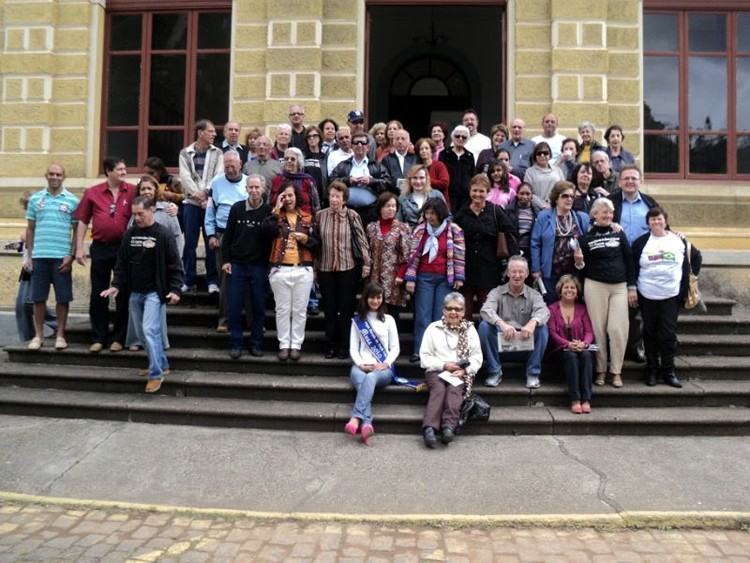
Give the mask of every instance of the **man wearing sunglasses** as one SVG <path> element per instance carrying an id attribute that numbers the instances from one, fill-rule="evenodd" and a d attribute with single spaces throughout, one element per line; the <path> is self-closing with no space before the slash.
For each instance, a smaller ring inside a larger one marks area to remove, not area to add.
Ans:
<path id="1" fill-rule="evenodd" d="M 353 156 L 338 164 L 333 171 L 330 180 L 344 182 L 349 188 L 347 206 L 363 215 L 363 221 L 367 219 L 374 220 L 374 206 L 377 196 L 384 191 L 389 190 L 398 195 L 398 191 L 392 184 L 392 180 L 386 169 L 377 161 L 369 159 L 367 155 L 369 142 L 367 134 L 363 133 L 357 133 L 352 138 L 352 144 Z"/>
<path id="2" fill-rule="evenodd" d="M 122 350 L 126 332 L 128 316 L 127 308 L 128 294 L 124 291 L 115 299 L 116 309 L 113 330 L 109 333 L 109 299 L 100 296 L 101 292 L 108 289 L 117 258 L 117 252 L 131 216 L 131 205 L 135 192 L 135 186 L 126 182 L 127 170 L 124 160 L 118 157 L 107 157 L 102 164 L 107 180 L 86 190 L 73 217 L 79 222 L 76 234 L 76 262 L 82 265 L 86 264 L 84 240 L 90 222 L 92 227 L 92 242 L 89 249 L 91 261 L 90 273 L 91 283 L 91 292 L 89 308 L 92 336 L 91 353 L 99 353 L 109 340 L 111 352 L 118 352 Z"/>

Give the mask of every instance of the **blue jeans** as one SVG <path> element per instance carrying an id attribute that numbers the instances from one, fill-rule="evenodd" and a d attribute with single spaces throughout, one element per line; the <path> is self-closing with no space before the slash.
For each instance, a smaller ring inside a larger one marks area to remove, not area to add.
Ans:
<path id="1" fill-rule="evenodd" d="M 265 301 L 266 287 L 268 281 L 265 264 L 246 264 L 232 262 L 232 275 L 226 275 L 228 320 L 230 335 L 230 348 L 242 348 L 242 313 L 245 302 L 244 298 L 246 289 L 249 285 L 251 296 L 251 303 L 252 311 L 245 311 L 248 316 L 252 313 L 250 343 L 251 347 L 261 348 L 262 344 L 265 319 Z"/>
<path id="2" fill-rule="evenodd" d="M 206 284 L 216 284 L 217 280 L 216 261 L 214 251 L 209 248 L 208 239 L 206 235 L 204 226 L 205 210 L 196 205 L 184 204 L 183 209 L 184 232 L 185 242 L 183 254 L 184 284 L 188 286 L 195 285 L 197 255 L 196 251 L 199 237 L 202 231 L 205 250 Z"/>
<path id="3" fill-rule="evenodd" d="M 542 360 L 548 341 L 548 329 L 546 325 L 538 325 L 534 332 L 534 349 L 530 352 L 515 352 L 503 354 L 503 359 L 510 360 L 526 361 L 526 375 L 540 376 Z M 498 327 L 482 319 L 479 328 L 479 336 L 484 359 L 484 365 L 488 375 L 502 374 L 502 367 L 498 350 Z"/>
<path id="4" fill-rule="evenodd" d="M 375 389 L 386 385 L 390 383 L 392 379 L 392 370 L 388 369 L 380 371 L 374 371 L 367 373 L 363 371 L 357 366 L 353 365 L 350 372 L 350 380 L 357 393 L 351 416 L 361 419 L 364 424 L 371 424 L 373 419 L 372 414 L 371 404 Z"/>
<path id="5" fill-rule="evenodd" d="M 414 299 L 414 354 L 419 354 L 421 344 L 424 332 L 429 324 L 441 318 L 443 310 L 443 301 L 445 297 L 451 290 L 446 276 L 426 273 L 417 275 Z"/>
<path id="6" fill-rule="evenodd" d="M 579 352 L 575 352 L 568 350 L 561 350 L 556 357 L 562 363 L 568 385 L 569 394 L 571 402 L 576 401 L 590 402 L 592 394 L 592 376 L 593 370 L 592 353 L 588 350 L 583 350 Z"/>
<path id="7" fill-rule="evenodd" d="M 149 379 L 162 379 L 163 373 L 169 366 L 162 339 L 162 310 L 165 306 L 156 292 L 144 293 L 131 292 L 129 303 L 129 313 L 133 318 L 134 325 L 138 339 L 143 343 L 149 360 Z"/>

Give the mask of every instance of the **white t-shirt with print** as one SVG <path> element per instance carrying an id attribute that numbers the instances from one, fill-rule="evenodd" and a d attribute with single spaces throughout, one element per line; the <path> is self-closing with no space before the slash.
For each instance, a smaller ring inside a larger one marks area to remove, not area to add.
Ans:
<path id="1" fill-rule="evenodd" d="M 674 297 L 679 294 L 685 248 L 682 239 L 673 233 L 667 231 L 665 235 L 660 237 L 651 234 L 644 248 L 640 258 L 640 272 L 637 284 L 638 291 L 645 297 L 652 300 L 662 300 Z"/>

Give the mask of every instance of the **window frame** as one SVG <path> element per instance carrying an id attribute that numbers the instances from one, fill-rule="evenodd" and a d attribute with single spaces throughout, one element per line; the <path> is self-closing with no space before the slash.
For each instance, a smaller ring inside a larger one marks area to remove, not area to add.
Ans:
<path id="1" fill-rule="evenodd" d="M 743 181 L 750 180 L 750 173 L 739 173 L 737 149 L 739 137 L 750 137 L 750 130 L 739 130 L 737 122 L 737 63 L 740 58 L 750 58 L 750 52 L 738 51 L 737 46 L 737 22 L 739 14 L 750 13 L 747 3 L 735 2 L 719 2 L 716 6 L 706 7 L 706 3 L 693 0 L 683 0 L 683 2 L 656 1 L 646 2 L 644 6 L 644 18 L 652 14 L 666 14 L 675 15 L 677 19 L 677 51 L 647 51 L 644 40 L 643 54 L 644 62 L 644 80 L 647 57 L 678 57 L 678 129 L 657 130 L 643 128 L 644 154 L 647 137 L 675 135 L 678 140 L 678 172 L 672 173 L 649 171 L 648 175 L 651 179 L 718 181 L 736 180 Z M 726 81 L 727 127 L 719 130 L 692 129 L 689 122 L 689 58 L 696 57 L 722 57 L 726 62 Z M 726 138 L 726 173 L 699 173 L 690 171 L 690 138 L 700 134 Z M 727 21 L 725 51 L 689 51 L 689 17 L 693 15 L 712 15 L 722 15 Z"/>
<path id="2" fill-rule="evenodd" d="M 109 0 L 105 16 L 102 82 L 102 96 L 100 126 L 100 155 L 108 156 L 108 133 L 119 131 L 137 131 L 136 162 L 128 162 L 128 168 L 136 173 L 142 171 L 142 164 L 148 156 L 149 132 L 154 131 L 183 131 L 182 148 L 194 141 L 194 123 L 200 116 L 194 116 L 196 105 L 196 88 L 187 86 L 196 83 L 198 56 L 205 54 L 225 54 L 231 56 L 231 44 L 226 48 L 208 48 L 198 49 L 198 26 L 200 14 L 209 13 L 227 13 L 231 19 L 231 0 L 161 0 L 157 2 L 138 0 Z M 151 82 L 151 56 L 176 54 L 185 56 L 184 122 L 180 125 L 154 125 L 149 122 Z M 108 119 L 110 84 L 110 61 L 112 56 L 139 55 L 141 61 L 140 70 L 138 121 L 136 125 L 109 125 Z M 187 21 L 185 48 L 175 49 L 156 49 L 152 48 L 153 20 L 154 15 L 185 13 Z M 140 49 L 113 51 L 110 43 L 112 35 L 112 17 L 123 15 L 138 15 L 141 19 L 141 42 Z M 222 123 L 216 125 L 218 138 L 223 127 Z M 177 167 L 167 166 L 171 172 L 175 171 Z M 226 103 L 231 105 L 231 98 Z"/>

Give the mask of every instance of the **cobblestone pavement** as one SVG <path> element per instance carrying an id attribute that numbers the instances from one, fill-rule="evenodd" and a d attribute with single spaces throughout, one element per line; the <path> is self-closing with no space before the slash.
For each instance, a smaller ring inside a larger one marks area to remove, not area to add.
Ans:
<path id="1" fill-rule="evenodd" d="M 539 528 L 436 528 L 399 525 L 327 522 L 285 521 L 211 516 L 204 513 L 152 512 L 118 508 L 72 509 L 57 505 L 5 502 L 0 505 L 0 561 L 153 562 L 253 561 L 316 562 L 392 561 L 397 562 L 442 561 L 471 562 L 539 561 L 550 562 L 691 562 L 695 561 L 750 562 L 750 534 L 746 531 L 706 530 L 618 530 Z"/>

